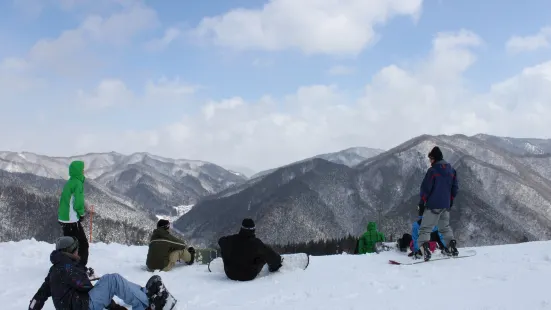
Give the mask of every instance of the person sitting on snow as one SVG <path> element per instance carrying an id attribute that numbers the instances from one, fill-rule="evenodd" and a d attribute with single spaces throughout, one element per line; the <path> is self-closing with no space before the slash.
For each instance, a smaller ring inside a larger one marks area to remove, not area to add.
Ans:
<path id="1" fill-rule="evenodd" d="M 115 295 L 131 306 L 133 310 L 141 310 L 162 309 L 166 303 L 169 295 L 160 277 L 156 275 L 150 278 L 145 287 L 140 286 L 127 280 L 117 273 L 102 276 L 94 286 L 86 274 L 87 270 L 80 262 L 80 257 L 78 256 L 79 244 L 76 237 L 64 236 L 57 239 L 54 250 L 50 255 L 51 266 L 45 280 L 30 302 L 28 310 L 41 310 L 50 296 L 56 310 L 94 310 L 99 309 L 122 310 L 127 308 L 117 305 L 113 299 Z M 166 292 L 158 296 L 157 292 Z"/>
<path id="2" fill-rule="evenodd" d="M 255 222 L 251 219 L 247 218 L 243 220 L 239 233 L 221 237 L 218 241 L 221 250 L 221 254 L 224 266 L 224 270 L 227 277 L 232 280 L 243 281 L 249 281 L 255 279 L 262 269 L 265 264 L 268 264 L 269 272 L 274 272 L 280 269 L 282 265 L 282 257 L 265 244 L 255 236 Z"/>
<path id="3" fill-rule="evenodd" d="M 185 241 L 182 240 L 172 235 L 169 230 L 170 228 L 170 222 L 165 219 L 160 219 L 157 224 L 157 228 L 154 230 L 150 239 L 149 247 L 146 262 L 146 266 L 151 270 L 155 270 L 170 271 L 175 266 L 178 261 L 182 261 L 189 265 L 193 264 L 195 257 L 195 251 L 193 247 L 187 247 Z"/>
<path id="4" fill-rule="evenodd" d="M 371 253 L 375 252 L 375 245 L 380 242 L 385 242 L 385 235 L 377 230 L 377 226 L 375 222 L 369 222 L 367 226 L 367 230 L 359 239 L 358 244 L 358 254 L 362 254 Z"/>
<path id="5" fill-rule="evenodd" d="M 417 221 L 413 222 L 412 227 L 412 239 L 410 245 L 411 254 L 409 252 L 408 256 L 412 256 L 417 259 L 423 257 L 423 255 L 419 247 L 417 240 L 418 240 L 419 232 L 420 224 L 421 226 L 423 215 L 419 215 Z M 430 251 L 433 252 L 435 251 L 437 247 L 441 249 L 445 249 L 445 246 L 443 237 L 439 231 L 437 226 L 434 226 L 430 236 L 429 247 Z"/>

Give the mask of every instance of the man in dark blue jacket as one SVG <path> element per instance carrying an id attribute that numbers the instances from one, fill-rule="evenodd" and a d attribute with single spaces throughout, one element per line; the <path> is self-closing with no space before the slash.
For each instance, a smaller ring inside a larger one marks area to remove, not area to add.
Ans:
<path id="1" fill-rule="evenodd" d="M 438 226 L 439 231 L 444 238 L 446 247 L 443 252 L 449 255 L 457 256 L 458 252 L 452 229 L 449 224 L 450 216 L 449 212 L 452 206 L 458 191 L 458 183 L 456 170 L 448 162 L 444 161 L 442 151 L 436 145 L 428 155 L 431 165 L 426 174 L 420 188 L 419 216 L 423 216 L 423 220 L 419 229 L 418 243 L 423 254 L 425 262 L 431 258 L 431 254 L 428 242 L 434 226 Z M 426 208 L 429 212 L 424 212 Z"/>
<path id="2" fill-rule="evenodd" d="M 53 303 L 56 310 L 80 310 L 127 309 L 116 304 L 112 298 L 116 295 L 135 310 L 149 310 L 162 309 L 170 295 L 164 286 L 159 276 L 155 275 L 149 279 L 145 288 L 129 281 L 118 274 L 108 274 L 101 277 L 94 287 L 91 282 L 86 272 L 86 268 L 79 264 L 78 247 L 78 241 L 75 237 L 65 236 L 56 240 L 56 249 L 51 253 L 50 258 L 52 265 L 45 280 L 29 304 L 29 310 L 41 310 L 48 298 L 52 297 Z"/>

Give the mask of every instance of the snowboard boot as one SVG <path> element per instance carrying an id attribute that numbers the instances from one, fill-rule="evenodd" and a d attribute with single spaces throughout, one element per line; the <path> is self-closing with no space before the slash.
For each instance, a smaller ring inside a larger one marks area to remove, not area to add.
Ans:
<path id="1" fill-rule="evenodd" d="M 191 260 L 185 264 L 189 265 L 192 265 L 194 263 L 195 259 L 195 255 L 196 253 L 194 248 L 192 247 L 190 247 L 187 249 L 191 256 Z"/>
<path id="2" fill-rule="evenodd" d="M 163 283 L 161 277 L 157 275 L 155 275 L 150 278 L 146 284 L 146 294 L 148 298 L 149 302 L 149 310 L 162 310 L 166 303 L 168 297 L 168 293 L 165 288 Z"/>
<path id="3" fill-rule="evenodd" d="M 428 242 L 424 242 L 421 247 L 420 249 L 423 255 L 424 261 L 429 261 L 431 258 L 431 254 L 430 247 Z"/>
<path id="4" fill-rule="evenodd" d="M 459 253 L 458 252 L 456 245 L 456 240 L 454 239 L 455 240 L 451 240 L 449 243 L 448 249 L 452 256 L 458 256 Z"/>

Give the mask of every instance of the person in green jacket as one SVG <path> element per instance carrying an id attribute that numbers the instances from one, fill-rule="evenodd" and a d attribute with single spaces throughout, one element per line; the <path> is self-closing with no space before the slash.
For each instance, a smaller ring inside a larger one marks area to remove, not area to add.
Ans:
<path id="1" fill-rule="evenodd" d="M 169 271 L 175 266 L 178 261 L 182 261 L 188 265 L 193 264 L 195 256 L 195 251 L 193 247 L 188 247 L 183 239 L 181 240 L 170 233 L 170 222 L 165 219 L 160 219 L 157 224 L 157 228 L 153 232 L 150 241 L 146 261 L 147 268 L 152 271 L 156 270 Z"/>
<path id="2" fill-rule="evenodd" d="M 367 226 L 367 231 L 359 238 L 358 254 L 372 253 L 375 252 L 375 244 L 379 242 L 384 242 L 385 240 L 384 234 L 378 231 L 377 230 L 377 226 L 375 222 L 369 222 Z"/>
<path id="3" fill-rule="evenodd" d="M 58 212 L 58 220 L 62 228 L 64 236 L 71 236 L 76 238 L 79 243 L 79 249 L 78 254 L 80 257 L 80 264 L 85 267 L 87 266 L 89 253 L 89 247 L 88 240 L 81 222 L 86 214 L 84 194 L 84 183 L 85 179 L 84 172 L 84 161 L 73 161 L 69 166 L 69 179 L 65 184 L 60 198 Z M 87 268 L 89 276 L 93 276 L 94 273 L 92 268 Z"/>

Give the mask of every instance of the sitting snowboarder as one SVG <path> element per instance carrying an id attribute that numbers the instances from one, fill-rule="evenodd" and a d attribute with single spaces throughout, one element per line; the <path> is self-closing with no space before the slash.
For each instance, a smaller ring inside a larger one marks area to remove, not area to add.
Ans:
<path id="1" fill-rule="evenodd" d="M 375 222 L 369 222 L 367 226 L 367 231 L 359 238 L 358 254 L 363 254 L 376 252 L 376 247 L 375 249 L 376 244 L 380 242 L 384 242 L 385 240 L 384 234 L 377 230 L 377 226 Z"/>
<path id="2" fill-rule="evenodd" d="M 221 237 L 218 242 L 221 250 L 221 255 L 224 265 L 224 269 L 226 276 L 230 279 L 240 281 L 249 281 L 255 279 L 262 269 L 265 264 L 268 264 L 270 273 L 279 270 L 282 266 L 282 257 L 265 244 L 255 236 L 255 224 L 253 220 L 248 218 L 243 220 L 239 233 Z"/>
<path id="3" fill-rule="evenodd" d="M 417 240 L 418 240 L 419 232 L 420 224 L 421 226 L 423 216 L 419 216 L 417 221 L 413 222 L 412 227 L 412 239 L 410 244 L 410 248 L 411 252 L 407 255 L 416 259 L 423 257 L 423 255 L 419 247 Z M 443 238 L 439 231 L 437 226 L 434 226 L 432 231 L 430 235 L 429 248 L 432 253 L 438 248 L 444 250 L 445 246 L 443 242 Z"/>
<path id="4" fill-rule="evenodd" d="M 189 265 L 193 264 L 195 257 L 195 251 L 193 247 L 187 247 L 185 241 L 182 240 L 170 234 L 170 221 L 162 219 L 157 222 L 157 227 L 153 232 L 150 240 L 146 263 L 148 269 L 152 271 L 155 270 L 170 271 L 175 266 L 177 262 L 182 261 Z"/>
<path id="5" fill-rule="evenodd" d="M 55 250 L 51 253 L 50 258 L 52 265 L 43 283 L 30 302 L 28 310 L 41 310 L 50 296 L 56 310 L 91 310 L 100 309 L 121 310 L 126 308 L 119 305 L 112 299 L 115 295 L 131 306 L 133 310 L 145 310 L 162 309 L 167 302 L 169 295 L 160 277 L 156 275 L 150 278 L 145 287 L 140 286 L 127 280 L 119 274 L 108 274 L 101 277 L 94 287 L 86 273 L 86 267 L 79 263 L 80 258 L 78 254 L 79 246 L 77 237 L 63 236 L 56 241 Z"/>

